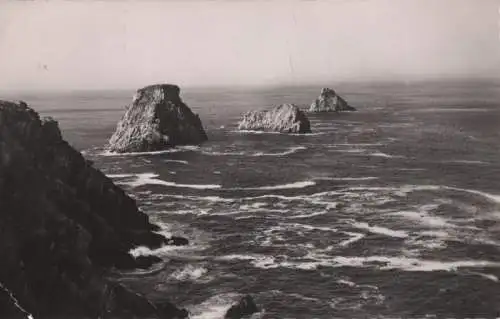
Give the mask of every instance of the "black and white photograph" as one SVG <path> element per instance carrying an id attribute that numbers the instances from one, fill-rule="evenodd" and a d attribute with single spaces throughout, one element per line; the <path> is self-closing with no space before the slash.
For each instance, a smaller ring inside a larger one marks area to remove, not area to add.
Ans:
<path id="1" fill-rule="evenodd" d="M 500 0 L 4 0 L 0 0 L 0 319 L 500 319 Z"/>

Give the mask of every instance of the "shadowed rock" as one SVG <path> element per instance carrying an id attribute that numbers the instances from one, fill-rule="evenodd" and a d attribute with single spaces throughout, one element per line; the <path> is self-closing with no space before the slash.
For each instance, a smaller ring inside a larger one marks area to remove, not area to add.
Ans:
<path id="1" fill-rule="evenodd" d="M 240 319 L 246 316 L 249 316 L 259 311 L 258 308 L 253 299 L 250 295 L 247 295 L 241 299 L 238 303 L 230 307 L 230 308 L 226 313 L 224 318 L 227 319 Z"/>
<path id="2" fill-rule="evenodd" d="M 356 111 L 356 109 L 348 104 L 343 98 L 336 94 L 334 90 L 327 88 L 323 88 L 320 95 L 311 105 L 308 112 L 329 112 L 333 111 L 337 112 L 348 111 Z"/>
<path id="3" fill-rule="evenodd" d="M 0 281 L 5 293 L 0 293 L 0 318 L 8 318 L 18 307 L 5 307 L 1 305 L 15 299 L 22 308 L 36 318 L 128 318 L 134 315 L 152 318 L 174 318 L 183 312 L 173 305 L 169 308 L 164 301 L 161 305 L 162 309 L 171 309 L 171 312 L 160 312 L 159 306 L 132 292 L 118 283 L 107 279 L 105 275 L 109 268 L 127 269 L 148 267 L 160 260 L 154 256 L 134 258 L 128 252 L 136 246 L 160 247 L 170 240 L 153 232 L 159 228 L 150 223 L 147 215 L 138 210 L 135 201 L 101 172 L 91 166 L 80 153 L 63 140 L 56 121 L 49 119 L 40 119 L 39 115 L 25 104 L 0 101 Z M 5 291 L 9 291 L 13 297 L 6 295 Z"/>
<path id="4" fill-rule="evenodd" d="M 283 104 L 268 110 L 254 111 L 248 112 L 243 115 L 243 119 L 239 123 L 239 130 L 246 130 L 267 131 L 289 133 L 311 133 L 310 123 L 305 113 L 296 106 L 292 104 Z"/>
<path id="5" fill-rule="evenodd" d="M 187 105 L 183 103 L 179 95 L 180 91 L 179 86 L 167 84 L 158 84 L 145 87 L 137 91 L 131 105 L 127 107 L 126 113 L 118 124 L 116 130 L 108 142 L 110 151 L 122 153 L 127 152 L 141 152 L 154 151 L 171 148 L 180 145 L 197 145 L 207 140 L 207 136 L 204 130 L 199 116 L 193 113 Z"/>

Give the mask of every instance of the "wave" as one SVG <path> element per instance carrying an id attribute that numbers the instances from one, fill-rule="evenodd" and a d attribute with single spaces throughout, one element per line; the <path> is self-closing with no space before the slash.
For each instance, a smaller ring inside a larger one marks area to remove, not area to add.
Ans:
<path id="1" fill-rule="evenodd" d="M 302 214 L 288 217 L 288 219 L 297 219 L 308 218 L 317 216 L 324 215 L 328 213 L 327 211 L 321 211 L 317 212 L 313 212 L 308 214 Z"/>
<path id="2" fill-rule="evenodd" d="M 133 177 L 137 175 L 135 174 L 106 174 L 106 176 L 113 179 L 114 178 L 122 178 Z"/>
<path id="3" fill-rule="evenodd" d="M 287 260 L 283 261 L 276 261 L 274 257 L 268 257 L 254 260 L 250 263 L 257 268 L 268 269 L 278 268 L 280 267 L 305 270 L 314 270 L 320 267 L 329 267 L 338 268 L 342 267 L 359 268 L 377 268 L 381 270 L 399 270 L 411 272 L 458 271 L 462 269 L 475 268 L 500 268 L 500 262 L 489 261 L 485 260 L 468 260 L 450 261 L 428 260 L 419 259 L 400 256 L 396 257 L 392 256 L 369 256 L 365 257 L 357 256 L 337 256 L 330 258 L 321 257 L 314 260 L 314 256 L 309 256 L 314 261 Z"/>
<path id="4" fill-rule="evenodd" d="M 209 298 L 200 304 L 187 307 L 189 311 L 191 319 L 219 319 L 224 318 L 224 316 L 227 311 L 238 300 L 239 294 L 233 293 L 226 293 L 213 296 Z"/>
<path id="5" fill-rule="evenodd" d="M 274 153 L 269 153 L 259 152 L 252 155 L 250 156 L 284 156 L 293 154 L 301 150 L 306 150 L 307 148 L 308 147 L 300 146 L 296 146 L 298 147 L 293 147 L 288 150 L 282 152 Z"/>
<path id="6" fill-rule="evenodd" d="M 338 181 L 362 181 L 375 180 L 379 178 L 377 177 L 368 176 L 366 177 L 321 177 L 315 178 L 315 180 L 319 180 Z"/>
<path id="7" fill-rule="evenodd" d="M 487 165 L 491 163 L 477 160 L 450 160 L 448 161 L 444 161 L 444 163 L 449 163 L 466 164 Z"/>
<path id="8" fill-rule="evenodd" d="M 389 158 L 407 158 L 404 156 L 396 155 L 392 155 L 388 154 L 378 151 L 367 154 L 367 155 L 376 157 Z"/>
<path id="9" fill-rule="evenodd" d="M 232 130 L 231 133 L 249 134 L 284 134 L 280 132 L 270 131 L 252 130 Z"/>
<path id="10" fill-rule="evenodd" d="M 232 133 L 245 134 L 254 134 L 258 135 L 263 134 L 280 134 L 288 136 L 313 136 L 322 135 L 326 134 L 324 132 L 316 133 L 290 133 L 280 132 L 268 131 L 248 130 L 234 130 L 230 132 Z"/>
<path id="11" fill-rule="evenodd" d="M 179 281 L 194 281 L 198 280 L 205 275 L 208 271 L 206 268 L 199 266 L 188 265 L 183 268 L 177 270 L 173 272 L 170 276 L 172 278 Z"/>
<path id="12" fill-rule="evenodd" d="M 283 152 L 271 153 L 260 152 L 250 153 L 242 151 L 240 152 L 228 152 L 208 151 L 202 150 L 201 153 L 205 155 L 212 156 L 245 156 L 254 157 L 277 156 L 284 156 L 293 154 L 301 150 L 303 150 L 308 149 L 304 146 L 296 146 L 298 147 L 293 147 Z"/>
<path id="13" fill-rule="evenodd" d="M 379 234 L 385 235 L 390 237 L 401 238 L 407 238 L 408 234 L 404 231 L 398 230 L 394 230 L 387 228 L 379 226 L 371 226 L 367 223 L 363 222 L 356 222 L 351 224 L 353 225 L 351 226 L 357 227 L 356 228 L 368 230 L 369 232 Z"/>
<path id="14" fill-rule="evenodd" d="M 383 146 L 385 144 L 381 143 L 338 143 L 336 144 L 330 144 L 325 146 L 328 148 L 334 148 L 347 146 L 352 147 L 352 146 L 359 147 L 379 146 Z"/>
<path id="15" fill-rule="evenodd" d="M 184 160 L 164 160 L 164 162 L 169 163 L 178 163 L 186 165 L 190 164 L 189 163 L 189 162 Z"/>
<path id="16" fill-rule="evenodd" d="M 123 184 L 127 185 L 131 187 L 137 187 L 145 185 L 161 185 L 171 187 L 189 188 L 198 189 L 220 189 L 222 185 L 207 184 L 209 185 L 195 184 L 181 184 L 173 182 L 170 182 L 158 179 L 156 178 L 160 175 L 153 173 L 142 173 L 138 174 L 132 174 L 133 177 L 135 177 L 135 180 L 126 182 L 122 181 L 117 182 L 116 184 Z M 126 174 L 121 174 L 122 176 Z"/>
<path id="17" fill-rule="evenodd" d="M 347 190 L 354 191 L 372 190 L 387 191 L 392 191 L 396 194 L 402 196 L 406 196 L 406 194 L 416 191 L 429 191 L 450 190 L 468 193 L 481 196 L 496 204 L 500 204 L 500 195 L 497 195 L 477 190 L 454 187 L 443 185 L 405 185 L 398 187 L 355 187 L 347 188 Z"/>
<path id="18" fill-rule="evenodd" d="M 165 256 L 171 257 L 172 256 L 177 256 L 179 255 L 184 256 L 186 252 L 190 252 L 202 250 L 207 247 L 200 245 L 190 245 L 192 244 L 184 246 L 166 245 L 156 249 L 152 249 L 148 247 L 144 246 L 139 246 L 132 249 L 129 252 L 132 256 L 136 258 L 139 256 L 156 256 L 160 257 Z"/>
<path id="19" fill-rule="evenodd" d="M 342 247 L 345 247 L 351 244 L 360 240 L 365 237 L 365 234 L 360 233 L 348 232 L 343 232 L 346 234 L 352 237 L 339 243 L 338 245 Z"/>
<path id="20" fill-rule="evenodd" d="M 433 216 L 429 215 L 427 211 L 401 211 L 397 212 L 389 213 L 389 215 L 398 216 L 418 222 L 426 226 L 433 228 L 453 228 L 457 226 L 450 223 L 450 220 L 437 216 Z"/>
<path id="21" fill-rule="evenodd" d="M 157 151 L 141 152 L 135 152 L 119 153 L 106 150 L 98 154 L 98 155 L 103 156 L 124 157 L 122 156 L 134 156 L 155 155 L 182 152 L 188 152 L 197 151 L 201 148 L 198 146 L 178 146 L 178 147 L 162 150 Z"/>
<path id="22" fill-rule="evenodd" d="M 286 184 L 268 186 L 254 187 L 250 187 L 234 188 L 222 189 L 225 190 L 276 190 L 291 189 L 295 189 L 304 188 L 316 185 L 317 184 L 313 181 L 300 181 L 302 182 L 297 182 Z"/>

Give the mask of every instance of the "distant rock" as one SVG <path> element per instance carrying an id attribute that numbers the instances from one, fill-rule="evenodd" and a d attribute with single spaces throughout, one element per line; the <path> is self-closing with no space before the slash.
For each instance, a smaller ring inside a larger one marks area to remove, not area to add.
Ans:
<path id="1" fill-rule="evenodd" d="M 248 112 L 243 115 L 243 119 L 239 123 L 239 130 L 248 130 L 265 131 L 289 133 L 311 133 L 310 123 L 305 113 L 296 106 L 292 104 L 283 104 L 269 110 L 253 111 Z"/>
<path id="2" fill-rule="evenodd" d="M 247 295 L 241 299 L 238 303 L 230 307 L 230 308 L 226 313 L 224 318 L 227 319 L 240 319 L 246 316 L 249 316 L 259 311 L 259 310 L 253 299 L 250 295 Z"/>
<path id="3" fill-rule="evenodd" d="M 336 94 L 334 90 L 327 88 L 322 88 L 320 95 L 311 105 L 308 112 L 329 112 L 333 111 L 337 112 L 348 111 L 356 111 L 356 109 L 348 104 L 343 98 Z"/>
<path id="4" fill-rule="evenodd" d="M 24 103 L 0 102 L 0 318 L 10 318 L 29 313 L 35 318 L 145 318 L 172 318 L 179 317 L 186 312 L 165 301 L 160 304 L 151 302 L 104 275 L 111 269 L 125 269 L 146 268 L 161 260 L 154 256 L 132 257 L 128 251 L 137 246 L 159 247 L 169 243 L 186 243 L 178 238 L 167 239 L 156 233 L 158 227 L 150 223 L 147 215 L 137 209 L 136 202 L 101 172 L 91 166 L 80 153 L 63 140 L 57 122 L 52 119 L 40 119 L 39 115 Z"/>
<path id="5" fill-rule="evenodd" d="M 168 84 L 158 84 L 145 87 L 137 91 L 131 104 L 127 109 L 125 114 L 117 126 L 116 130 L 108 142 L 110 151 L 122 153 L 129 152 L 141 152 L 156 151 L 170 148 L 181 145 L 197 145 L 207 140 L 207 136 L 204 130 L 199 116 L 193 113 L 187 105 L 183 103 L 179 95 L 180 91 L 179 86 Z"/>

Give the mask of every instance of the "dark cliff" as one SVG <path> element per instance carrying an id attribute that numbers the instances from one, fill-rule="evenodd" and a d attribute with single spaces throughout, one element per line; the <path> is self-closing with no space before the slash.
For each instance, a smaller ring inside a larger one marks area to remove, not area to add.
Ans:
<path id="1" fill-rule="evenodd" d="M 182 317 L 187 314 L 166 301 L 160 305 L 151 303 L 142 297 L 107 279 L 105 274 L 112 268 L 120 269 L 145 268 L 157 261 L 154 257 L 134 259 L 127 251 L 138 245 L 158 247 L 167 243 L 167 239 L 154 232 L 157 228 L 149 222 L 147 215 L 139 211 L 135 202 L 101 172 L 96 169 L 64 140 L 56 122 L 51 119 L 43 119 L 23 102 L 17 103 L 0 101 L 0 289 L 0 318 L 18 317 L 21 308 L 36 318 L 129 318 L 133 317 L 166 318 Z M 12 301 L 16 299 L 19 307 Z"/>

